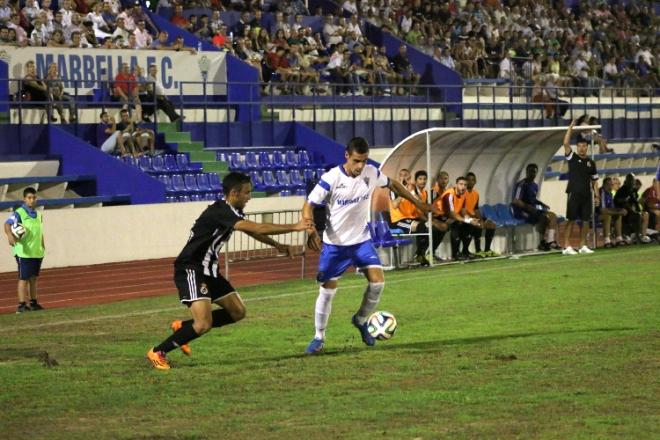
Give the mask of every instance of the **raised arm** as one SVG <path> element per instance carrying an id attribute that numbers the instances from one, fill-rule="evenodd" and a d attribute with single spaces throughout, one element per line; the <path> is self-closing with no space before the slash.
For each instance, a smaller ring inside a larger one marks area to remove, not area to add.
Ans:
<path id="1" fill-rule="evenodd" d="M 291 232 L 309 230 L 313 229 L 313 222 L 303 217 L 297 224 L 283 224 L 257 223 L 247 220 L 240 220 L 234 225 L 234 229 L 237 230 L 248 233 L 263 235 L 276 235 Z"/>
<path id="2" fill-rule="evenodd" d="M 568 128 L 564 137 L 563 144 L 565 156 L 569 156 L 571 154 L 572 150 L 570 143 L 571 138 L 573 129 L 577 119 L 573 119 L 570 124 Z"/>
<path id="3" fill-rule="evenodd" d="M 248 235 L 260 242 L 266 244 L 275 248 L 280 252 L 285 254 L 292 259 L 296 255 L 292 246 L 285 245 L 278 242 L 274 240 L 270 237 L 266 235 L 256 233 L 248 232 L 244 232 Z"/>

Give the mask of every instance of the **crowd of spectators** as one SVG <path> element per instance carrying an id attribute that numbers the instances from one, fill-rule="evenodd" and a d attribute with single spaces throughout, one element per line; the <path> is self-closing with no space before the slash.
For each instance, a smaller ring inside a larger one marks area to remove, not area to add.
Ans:
<path id="1" fill-rule="evenodd" d="M 632 87 L 657 88 L 660 84 L 660 46 L 656 41 L 657 18 L 652 7 L 640 2 L 613 2 L 584 0 L 572 9 L 566 8 L 563 1 L 535 0 L 508 1 L 488 0 L 482 2 L 410 0 L 347 0 L 342 8 L 350 12 L 356 3 L 358 13 L 365 19 L 398 36 L 448 67 L 460 72 L 464 78 L 501 78 L 516 83 L 530 83 L 550 79 L 559 87 L 597 87 L 604 83 L 617 87 Z"/>
<path id="2" fill-rule="evenodd" d="M 51 0 L 26 0 L 22 9 L 18 6 L 21 2 L 12 3 L 8 0 L 0 0 L 0 45 L 21 47 L 30 46 L 38 47 L 124 49 L 160 49 L 163 45 L 156 43 L 157 29 L 143 9 L 138 0 L 130 0 L 122 4 L 119 0 L 111 0 L 92 2 L 65 0 L 59 2 L 60 9 L 54 10 Z M 165 45 L 176 49 L 175 43 Z"/>
<path id="3" fill-rule="evenodd" d="M 385 48 L 373 45 L 364 37 L 362 25 L 356 15 L 348 18 L 331 14 L 323 15 L 320 9 L 315 13 L 323 22 L 322 30 L 318 32 L 303 24 L 303 14 L 308 12 L 291 7 L 296 2 L 283 2 L 274 13 L 274 20 L 266 20 L 262 9 L 242 10 L 240 19 L 229 28 L 222 20 L 218 9 L 198 17 L 194 14 L 185 18 L 182 5 L 175 6 L 170 22 L 223 49 L 234 54 L 257 69 L 260 81 L 268 83 L 273 79 L 277 80 L 270 90 L 277 94 L 287 94 L 332 93 L 340 95 L 387 94 L 415 94 L 419 76 L 412 67 L 406 52 L 406 46 L 402 45 L 398 54 L 388 58 Z M 333 91 L 319 85 L 322 78 L 338 85 Z"/>

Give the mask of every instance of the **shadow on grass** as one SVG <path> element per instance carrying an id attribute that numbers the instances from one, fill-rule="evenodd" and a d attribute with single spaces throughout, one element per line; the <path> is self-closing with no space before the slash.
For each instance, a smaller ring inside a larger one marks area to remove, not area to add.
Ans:
<path id="1" fill-rule="evenodd" d="M 543 332 L 516 333 L 442 340 L 424 341 L 403 344 L 379 343 L 374 350 L 419 351 L 425 351 L 430 352 L 439 350 L 443 347 L 476 344 L 493 341 L 541 336 L 571 334 L 630 331 L 638 329 L 633 327 L 608 327 L 606 328 L 578 329 L 574 330 L 562 330 Z M 337 349 L 325 350 L 321 355 L 308 355 L 304 353 L 286 354 L 278 356 L 255 358 L 245 358 L 233 359 L 223 363 L 227 365 L 250 363 L 254 366 L 259 363 L 277 362 L 295 359 L 300 359 L 320 357 L 350 355 L 368 350 L 356 337 L 353 341 L 348 340 L 345 347 Z"/>

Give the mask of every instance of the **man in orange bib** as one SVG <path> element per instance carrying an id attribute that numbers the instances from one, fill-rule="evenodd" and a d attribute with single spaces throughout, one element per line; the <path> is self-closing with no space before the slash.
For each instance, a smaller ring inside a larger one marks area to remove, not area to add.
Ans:
<path id="1" fill-rule="evenodd" d="M 475 187 L 477 180 L 476 176 L 473 172 L 469 172 L 466 176 L 466 183 L 465 204 L 464 213 L 471 217 L 481 220 L 480 226 L 470 225 L 470 239 L 474 239 L 476 255 L 482 257 L 493 257 L 499 255 L 491 250 L 492 241 L 495 233 L 496 225 L 493 221 L 483 217 L 479 209 L 479 194 Z M 481 249 L 481 235 L 485 229 L 485 247 L 483 253 Z M 462 254 L 469 255 L 468 249 L 464 248 Z"/>

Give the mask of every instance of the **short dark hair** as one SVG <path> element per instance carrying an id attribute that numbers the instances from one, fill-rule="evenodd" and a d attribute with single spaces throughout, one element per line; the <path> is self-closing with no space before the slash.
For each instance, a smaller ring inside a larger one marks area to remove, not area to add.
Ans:
<path id="1" fill-rule="evenodd" d="M 354 152 L 358 154 L 364 154 L 369 152 L 369 146 L 367 140 L 362 137 L 353 137 L 348 143 L 346 147 L 346 151 L 349 155 Z"/>
<path id="2" fill-rule="evenodd" d="M 28 187 L 23 190 L 23 195 L 24 199 L 28 194 L 31 194 L 36 195 L 37 193 L 36 189 L 32 187 Z"/>
<path id="3" fill-rule="evenodd" d="M 588 142 L 585 138 L 579 137 L 577 140 L 576 144 L 585 143 L 583 144 L 588 144 Z"/>
<path id="4" fill-rule="evenodd" d="M 612 181 L 612 178 L 610 177 L 605 177 L 603 180 L 603 185 L 605 185 L 607 183 Z"/>
<path id="5" fill-rule="evenodd" d="M 103 111 L 101 112 L 99 117 L 102 118 L 103 116 L 108 114 L 107 111 Z"/>
<path id="6" fill-rule="evenodd" d="M 476 178 L 476 174 L 472 172 L 468 172 L 466 175 L 466 177 L 472 177 Z"/>
<path id="7" fill-rule="evenodd" d="M 535 163 L 529 163 L 526 168 L 526 169 L 535 168 L 538 170 L 538 165 Z"/>
<path id="8" fill-rule="evenodd" d="M 427 177 L 428 179 L 428 175 L 426 171 L 424 170 L 418 170 L 415 174 L 414 178 L 415 178 L 416 181 L 418 177 L 423 176 Z"/>
<path id="9" fill-rule="evenodd" d="M 455 182 L 457 183 L 461 180 L 467 181 L 466 180 L 465 176 L 460 176 L 456 178 Z"/>
<path id="10" fill-rule="evenodd" d="M 236 172 L 231 172 L 223 178 L 222 184 L 225 196 L 229 194 L 232 189 L 239 189 L 245 184 L 251 183 L 250 176 L 242 173 Z"/>

